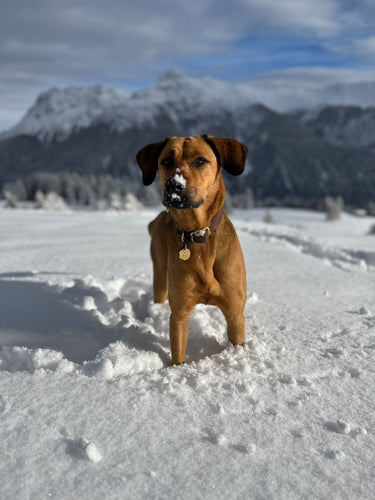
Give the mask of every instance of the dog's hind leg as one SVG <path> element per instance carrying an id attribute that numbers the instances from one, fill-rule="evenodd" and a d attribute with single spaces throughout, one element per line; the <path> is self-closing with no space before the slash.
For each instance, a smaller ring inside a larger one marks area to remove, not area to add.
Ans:
<path id="1" fill-rule="evenodd" d="M 159 303 L 163 303 L 166 301 L 168 293 L 168 286 L 167 263 L 167 255 L 165 252 L 165 259 L 161 259 L 159 254 L 155 259 L 153 257 L 153 282 L 154 302 Z"/>
<path id="2" fill-rule="evenodd" d="M 159 221 L 160 224 L 160 217 L 159 217 L 149 225 L 149 230 L 151 237 L 151 254 L 153 265 L 153 283 L 154 301 L 157 303 L 164 303 L 168 294 L 168 277 L 167 273 L 168 253 L 166 238 L 162 234 L 157 227 Z"/>

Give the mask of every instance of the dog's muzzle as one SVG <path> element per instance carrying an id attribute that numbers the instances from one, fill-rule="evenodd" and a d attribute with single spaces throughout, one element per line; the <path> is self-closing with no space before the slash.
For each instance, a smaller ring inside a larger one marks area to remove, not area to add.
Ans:
<path id="1" fill-rule="evenodd" d="M 189 194 L 186 188 L 186 180 L 184 184 L 174 177 L 168 177 L 165 183 L 164 190 L 163 203 L 166 207 L 171 208 L 181 209 L 196 208 L 200 206 L 204 200 L 194 201 Z"/>

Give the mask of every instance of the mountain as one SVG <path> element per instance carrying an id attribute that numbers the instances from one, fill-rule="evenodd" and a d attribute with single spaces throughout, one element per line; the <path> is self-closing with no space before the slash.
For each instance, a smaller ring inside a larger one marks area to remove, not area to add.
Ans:
<path id="1" fill-rule="evenodd" d="M 36 102 L 18 124 L 0 137 L 0 184 L 24 178 L 35 172 L 72 172 L 83 175 L 110 175 L 136 184 L 142 181 L 135 159 L 136 151 L 146 143 L 160 140 L 169 135 L 194 135 L 206 133 L 222 137 L 234 137 L 249 146 L 249 160 L 245 175 L 240 178 L 225 178 L 231 193 L 239 193 L 251 186 L 257 200 L 272 199 L 292 204 L 311 204 L 328 194 L 342 195 L 348 205 L 363 206 L 375 199 L 375 143 L 372 132 L 375 128 L 375 109 L 350 106 L 326 106 L 305 110 L 277 112 L 255 101 L 252 87 L 245 84 L 234 84 L 219 82 L 209 78 L 199 80 L 184 77 L 170 70 L 161 77 L 156 85 L 128 94 L 99 86 L 80 88 L 52 89 L 40 95 Z"/>
<path id="2" fill-rule="evenodd" d="M 363 148 L 375 152 L 375 136 L 374 132 L 375 114 L 375 107 L 364 109 L 357 106 L 324 106 L 305 111 L 298 111 L 294 115 L 306 129 L 312 132 L 317 136 L 332 144 L 344 147 Z"/>

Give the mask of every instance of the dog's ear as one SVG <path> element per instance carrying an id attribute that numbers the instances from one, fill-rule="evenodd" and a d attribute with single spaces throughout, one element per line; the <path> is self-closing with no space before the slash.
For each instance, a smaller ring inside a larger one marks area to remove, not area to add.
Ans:
<path id="1" fill-rule="evenodd" d="M 151 184 L 155 179 L 158 167 L 158 159 L 168 139 L 164 139 L 166 140 L 160 142 L 148 144 L 138 151 L 136 157 L 138 164 L 141 169 L 143 173 L 143 183 L 147 186 Z"/>
<path id="2" fill-rule="evenodd" d="M 230 174 L 236 176 L 242 174 L 243 170 L 244 170 L 248 149 L 245 145 L 238 141 L 231 139 L 222 139 L 206 135 L 202 135 L 202 137 L 205 141 L 212 149 L 216 157 L 219 164 Z"/>

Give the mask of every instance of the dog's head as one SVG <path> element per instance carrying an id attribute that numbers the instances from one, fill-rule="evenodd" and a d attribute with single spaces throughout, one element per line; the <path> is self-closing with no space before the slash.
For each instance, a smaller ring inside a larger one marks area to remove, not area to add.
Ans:
<path id="1" fill-rule="evenodd" d="M 163 203 L 166 207 L 178 209 L 197 208 L 204 203 L 205 199 L 214 193 L 216 182 L 221 175 L 221 167 L 233 175 L 240 175 L 244 169 L 247 153 L 247 147 L 238 141 L 231 139 L 221 139 L 211 136 L 203 135 L 194 137 L 170 137 L 161 142 L 149 144 L 141 149 L 137 155 L 137 161 L 143 173 L 143 183 L 148 186 L 153 182 L 158 171 L 163 191 Z"/>

